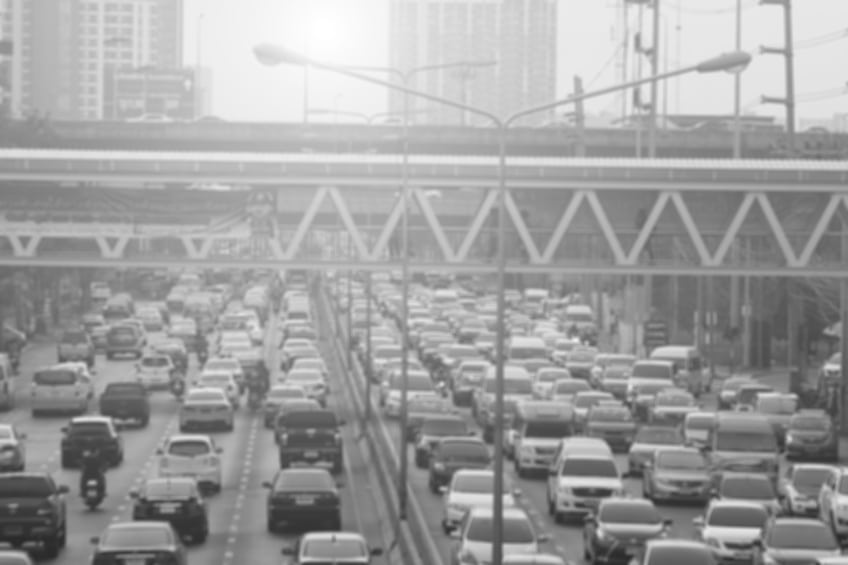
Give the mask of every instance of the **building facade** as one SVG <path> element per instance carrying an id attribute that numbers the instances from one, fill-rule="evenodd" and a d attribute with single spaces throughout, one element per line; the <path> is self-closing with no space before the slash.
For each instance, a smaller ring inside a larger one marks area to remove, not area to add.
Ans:
<path id="1" fill-rule="evenodd" d="M 0 0 L 0 33 L 13 39 L 12 53 L 9 57 L 11 70 L 9 77 L 12 115 L 18 117 L 30 114 L 48 115 L 55 119 L 107 119 L 107 82 L 118 70 L 148 67 L 163 69 L 181 69 L 183 56 L 183 0 Z"/>
<path id="2" fill-rule="evenodd" d="M 410 83 L 413 88 L 488 110 L 503 116 L 518 110 L 552 101 L 556 94 L 557 26 L 557 0 L 390 0 L 390 58 L 393 67 L 406 70 L 429 66 L 465 62 L 478 63 L 472 66 L 417 72 Z M 439 105 L 416 99 L 410 101 L 412 123 L 449 124 L 472 124 L 484 122 L 481 118 Z M 400 113 L 404 107 L 401 93 L 391 92 L 390 97 L 390 111 Z M 550 119 L 550 113 L 528 118 L 524 124 L 544 123 Z"/>

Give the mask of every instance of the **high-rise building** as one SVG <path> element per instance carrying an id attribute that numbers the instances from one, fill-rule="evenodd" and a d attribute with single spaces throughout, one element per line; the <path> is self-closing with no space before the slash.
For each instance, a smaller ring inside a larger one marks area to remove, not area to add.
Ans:
<path id="1" fill-rule="evenodd" d="M 414 88 L 504 115 L 517 110 L 554 100 L 556 92 L 557 0 L 391 0 L 390 29 L 390 55 L 392 67 L 408 70 L 421 67 L 459 62 L 496 62 L 486 66 L 419 72 L 411 81 Z M 439 105 L 411 98 L 412 121 L 416 123 L 483 123 L 482 119 Z M 393 91 L 390 95 L 390 108 L 393 113 L 402 111 L 402 94 Z M 540 123 L 550 119 L 550 115 L 541 114 L 528 118 L 527 123 Z"/>
<path id="2" fill-rule="evenodd" d="M 47 114 L 56 119 L 100 119 L 105 117 L 107 82 L 116 70 L 140 68 L 181 69 L 183 56 L 183 0 L 0 0 L 0 38 L 13 37 L 11 85 L 13 114 L 18 116 L 30 113 Z"/>

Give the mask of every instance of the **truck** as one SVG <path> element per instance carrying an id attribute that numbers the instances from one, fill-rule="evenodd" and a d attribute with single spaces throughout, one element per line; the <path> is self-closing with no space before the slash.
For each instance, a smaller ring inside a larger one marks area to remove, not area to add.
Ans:
<path id="1" fill-rule="evenodd" d="M 69 491 L 67 486 L 57 485 L 51 475 L 45 472 L 20 472 L 0 474 L 0 534 L 0 543 L 7 543 L 16 548 L 20 547 L 24 544 L 34 542 L 42 545 L 44 557 L 54 560 L 66 543 L 67 537 L 66 503 L 65 496 Z"/>
<path id="2" fill-rule="evenodd" d="M 150 405 L 148 393 L 143 384 L 139 382 L 114 382 L 106 385 L 99 399 L 99 411 L 101 415 L 110 417 L 117 421 L 135 421 L 141 429 L 147 427 L 150 417 Z"/>
<path id="3" fill-rule="evenodd" d="M 311 466 L 329 465 L 333 473 L 341 473 L 343 468 L 343 449 L 340 428 L 345 422 L 328 409 L 317 409 L 313 410 L 291 412 L 281 416 L 278 423 L 279 468 L 284 469 L 298 463 L 304 463 Z"/>

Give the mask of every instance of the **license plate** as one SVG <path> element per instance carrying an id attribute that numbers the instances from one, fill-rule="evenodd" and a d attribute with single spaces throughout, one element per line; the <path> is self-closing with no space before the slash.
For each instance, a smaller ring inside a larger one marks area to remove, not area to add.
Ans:
<path id="1" fill-rule="evenodd" d="M 23 534 L 23 528 L 18 526 L 11 526 L 3 528 L 3 533 L 8 536 L 15 536 Z"/>
<path id="2" fill-rule="evenodd" d="M 178 507 L 178 505 L 169 503 L 167 504 L 160 504 L 157 509 L 163 514 L 176 514 Z"/>
<path id="3" fill-rule="evenodd" d="M 316 459 L 319 457 L 319 453 L 316 451 L 307 451 L 304 453 L 304 457 L 308 459 Z"/>
<path id="4" fill-rule="evenodd" d="M 300 497 L 296 497 L 295 501 L 297 505 L 302 506 L 306 506 L 314 504 L 314 498 L 312 497 L 302 496 Z"/>
<path id="5" fill-rule="evenodd" d="M 146 561 L 144 558 L 128 558 L 124 560 L 124 565 L 145 565 Z"/>

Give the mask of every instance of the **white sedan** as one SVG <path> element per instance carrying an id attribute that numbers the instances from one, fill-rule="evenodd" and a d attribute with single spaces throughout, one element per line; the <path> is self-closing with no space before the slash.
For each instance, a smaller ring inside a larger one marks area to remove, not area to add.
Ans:
<path id="1" fill-rule="evenodd" d="M 175 368 L 170 356 L 163 354 L 146 354 L 142 358 L 136 365 L 136 378 L 147 390 L 166 390 L 170 387 Z"/>
<path id="2" fill-rule="evenodd" d="M 172 436 L 166 440 L 165 445 L 156 451 L 159 456 L 158 467 L 158 476 L 162 478 L 177 477 L 189 477 L 194 478 L 201 489 L 214 492 L 220 492 L 222 483 L 221 458 L 222 450 L 216 446 L 213 439 L 207 435 L 193 435 L 181 434 Z"/>
<path id="3" fill-rule="evenodd" d="M 188 391 L 182 401 L 179 413 L 179 428 L 181 432 L 194 428 L 223 428 L 230 431 L 234 428 L 234 411 L 232 405 L 223 390 L 216 388 L 195 388 Z"/>
<path id="4" fill-rule="evenodd" d="M 204 370 L 194 383 L 196 387 L 207 388 L 214 388 L 222 390 L 234 408 L 238 408 L 240 401 L 240 390 L 233 374 L 229 371 L 217 370 L 212 371 L 208 370 Z"/>
<path id="5" fill-rule="evenodd" d="M 468 510 L 475 507 L 491 507 L 492 503 L 494 487 L 494 476 L 493 471 L 485 469 L 460 469 L 454 475 L 444 497 L 444 511 L 442 523 L 443 529 L 447 535 L 457 527 Z M 521 492 L 517 490 L 513 491 L 507 481 L 504 481 L 503 507 L 507 508 L 517 506 L 517 497 Z"/>
<path id="6" fill-rule="evenodd" d="M 267 394 L 264 405 L 264 423 L 266 428 L 273 427 L 275 419 L 281 405 L 288 399 L 307 399 L 308 397 L 303 387 L 295 385 L 281 384 L 273 386 Z"/>

